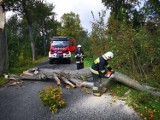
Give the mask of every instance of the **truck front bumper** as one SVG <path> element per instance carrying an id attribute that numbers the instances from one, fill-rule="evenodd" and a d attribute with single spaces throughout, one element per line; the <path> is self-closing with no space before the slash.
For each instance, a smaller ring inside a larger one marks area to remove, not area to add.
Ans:
<path id="1" fill-rule="evenodd" d="M 71 58 L 71 54 L 50 54 L 49 52 L 49 58 Z"/>

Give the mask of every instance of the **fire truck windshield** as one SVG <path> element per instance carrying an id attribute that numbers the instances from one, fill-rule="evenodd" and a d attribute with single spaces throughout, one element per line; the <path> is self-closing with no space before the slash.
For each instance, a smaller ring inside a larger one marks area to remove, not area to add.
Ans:
<path id="1" fill-rule="evenodd" d="M 68 41 L 52 41 L 51 44 L 51 46 L 56 47 L 64 47 L 68 46 Z"/>

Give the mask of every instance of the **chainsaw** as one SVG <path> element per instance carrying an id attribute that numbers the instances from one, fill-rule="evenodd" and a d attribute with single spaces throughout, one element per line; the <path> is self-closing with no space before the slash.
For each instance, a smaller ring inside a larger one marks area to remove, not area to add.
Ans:
<path id="1" fill-rule="evenodd" d="M 113 77 L 114 71 L 107 71 L 105 75 L 106 78 L 110 78 Z"/>

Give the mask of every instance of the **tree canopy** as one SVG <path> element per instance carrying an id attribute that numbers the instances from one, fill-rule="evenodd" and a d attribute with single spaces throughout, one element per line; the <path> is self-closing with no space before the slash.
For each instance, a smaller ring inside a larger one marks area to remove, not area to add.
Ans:
<path id="1" fill-rule="evenodd" d="M 69 37 L 72 37 L 77 38 L 77 37 L 79 34 L 83 29 L 81 25 L 81 21 L 80 20 L 79 15 L 72 12 L 68 13 L 65 13 L 62 15 L 60 23 L 61 23 L 61 27 L 59 31 L 59 34 L 62 35 Z"/>

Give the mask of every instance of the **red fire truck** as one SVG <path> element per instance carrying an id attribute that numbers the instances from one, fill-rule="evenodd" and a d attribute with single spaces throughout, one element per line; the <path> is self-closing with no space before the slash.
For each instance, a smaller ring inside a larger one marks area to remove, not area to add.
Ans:
<path id="1" fill-rule="evenodd" d="M 56 36 L 51 38 L 50 39 L 50 43 L 49 58 L 49 63 L 52 64 L 55 62 L 59 62 L 60 60 L 64 60 L 66 62 L 70 64 L 71 62 L 71 52 L 74 52 L 76 49 L 76 43 L 75 39 L 69 39 L 65 37 L 60 36 Z"/>

